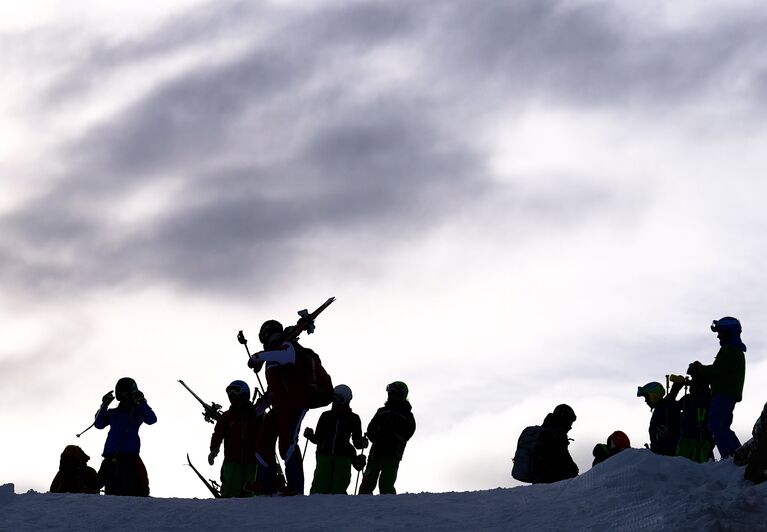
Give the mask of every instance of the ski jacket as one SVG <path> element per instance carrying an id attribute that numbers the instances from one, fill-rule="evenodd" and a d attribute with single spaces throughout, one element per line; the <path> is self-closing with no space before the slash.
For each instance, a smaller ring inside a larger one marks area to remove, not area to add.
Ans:
<path id="1" fill-rule="evenodd" d="M 360 448 L 362 447 L 362 438 L 361 421 L 358 415 L 352 411 L 348 405 L 334 405 L 331 410 L 323 412 L 320 417 L 314 435 L 308 440 L 317 445 L 317 455 L 340 456 L 354 457 L 357 453 L 354 447 Z M 350 437 L 355 444 L 350 443 Z"/>
<path id="2" fill-rule="evenodd" d="M 296 351 L 303 348 L 296 341 L 283 343 L 279 349 L 263 352 L 258 355 L 259 360 L 265 361 L 265 372 L 271 403 L 274 408 L 279 408 L 283 406 L 292 406 L 305 407 L 307 403 L 306 390 L 304 381 L 296 366 Z"/>
<path id="3" fill-rule="evenodd" d="M 725 345 L 720 348 L 712 365 L 707 365 L 701 366 L 701 371 L 704 377 L 710 382 L 712 395 L 723 395 L 735 398 L 737 402 L 742 401 L 742 393 L 745 376 L 745 356 L 743 350 L 733 345 Z"/>
<path id="4" fill-rule="evenodd" d="M 550 413 L 546 417 L 543 422 L 536 447 L 534 473 L 536 483 L 551 483 L 577 476 L 579 471 L 568 450 L 569 442 L 567 433 L 571 427 L 563 426 L 554 414 Z"/>
<path id="5" fill-rule="evenodd" d="M 254 406 L 248 404 L 241 408 L 230 407 L 227 411 L 223 412 L 221 417 L 216 424 L 211 438 L 210 449 L 217 453 L 222 443 L 224 444 L 224 455 L 223 464 L 236 463 L 243 464 L 256 463 L 256 443 L 263 420 L 263 416 L 258 415 Z"/>
<path id="6" fill-rule="evenodd" d="M 654 453 L 669 456 L 676 456 L 677 445 L 681 434 L 681 404 L 675 399 L 682 386 L 675 383 L 669 392 L 653 409 L 649 428 L 650 444 L 650 448 Z"/>
<path id="7" fill-rule="evenodd" d="M 140 454 L 140 439 L 137 431 L 143 422 L 150 425 L 157 421 L 157 417 L 146 401 L 142 401 L 138 404 L 132 404 L 128 401 L 122 401 L 116 408 L 108 409 L 104 405 L 97 414 L 94 425 L 98 430 L 110 426 L 103 453 L 104 456 L 118 453 L 129 454 Z"/>
<path id="8" fill-rule="evenodd" d="M 410 403 L 405 400 L 396 401 L 390 400 L 385 403 L 384 407 L 379 408 L 367 427 L 367 435 L 372 443 L 370 456 L 378 458 L 393 458 L 401 460 L 408 440 L 412 437 L 416 429 L 416 424 Z"/>

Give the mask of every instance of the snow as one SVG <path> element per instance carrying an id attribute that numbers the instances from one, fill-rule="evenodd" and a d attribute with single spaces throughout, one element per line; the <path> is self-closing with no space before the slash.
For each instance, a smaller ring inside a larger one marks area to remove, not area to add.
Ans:
<path id="1" fill-rule="evenodd" d="M 0 531 L 44 530 L 230 530 L 234 527 L 286 530 L 430 530 L 639 531 L 687 530 L 716 531 L 748 531 L 767 530 L 767 483 L 755 485 L 742 479 L 743 469 L 734 465 L 731 460 L 699 464 L 680 457 L 661 457 L 643 449 L 629 449 L 571 480 L 548 485 L 523 486 L 471 492 L 428 493 L 357 497 L 325 495 L 224 500 L 202 499 L 116 497 L 92 495 L 37 493 L 15 494 L 13 484 L 0 486 Z"/>

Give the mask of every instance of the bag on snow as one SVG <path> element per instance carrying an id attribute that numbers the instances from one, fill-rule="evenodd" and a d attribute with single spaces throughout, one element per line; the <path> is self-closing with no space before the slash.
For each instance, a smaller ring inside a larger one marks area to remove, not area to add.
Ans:
<path id="1" fill-rule="evenodd" d="M 307 408 L 311 409 L 324 407 L 332 403 L 333 397 L 333 389 L 332 379 L 323 366 L 320 357 L 312 350 L 299 345 L 295 342 L 296 352 L 296 367 L 301 378 L 304 383 L 307 400 Z"/>
<path id="2" fill-rule="evenodd" d="M 536 425 L 525 428 L 520 435 L 513 460 L 513 466 L 511 476 L 515 479 L 524 482 L 531 483 L 535 481 L 535 465 L 536 447 L 538 443 L 541 431 L 541 426 Z"/>

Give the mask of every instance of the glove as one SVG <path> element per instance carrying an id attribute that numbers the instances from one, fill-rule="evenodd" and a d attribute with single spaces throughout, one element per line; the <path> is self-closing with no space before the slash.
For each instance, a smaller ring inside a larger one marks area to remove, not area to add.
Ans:
<path id="1" fill-rule="evenodd" d="M 369 441 L 367 437 L 364 436 L 358 440 L 355 441 L 354 444 L 355 447 L 363 450 L 367 448 L 369 444 Z"/>
<path id="2" fill-rule="evenodd" d="M 315 434 L 313 429 L 309 427 L 307 427 L 304 432 L 304 437 L 310 440 L 314 437 Z"/>
<path id="3" fill-rule="evenodd" d="M 259 360 L 257 352 L 256 354 L 252 355 L 247 364 L 249 368 L 253 369 L 257 373 L 260 371 L 264 363 L 263 361 Z"/>
<path id="4" fill-rule="evenodd" d="M 366 464 L 366 459 L 365 455 L 356 455 L 356 456 L 352 458 L 352 466 L 358 471 L 362 471 L 364 468 Z"/>
<path id="5" fill-rule="evenodd" d="M 214 465 L 214 461 L 219 451 L 217 449 L 215 450 L 211 450 L 208 456 L 208 462 L 210 466 Z"/>
<path id="6" fill-rule="evenodd" d="M 670 383 L 671 382 L 675 384 L 688 384 L 688 381 L 686 377 L 679 375 L 675 375 L 673 374 L 669 376 Z"/>
<path id="7" fill-rule="evenodd" d="M 134 403 L 138 405 L 139 404 L 143 402 L 145 402 L 145 398 L 143 392 L 139 391 L 141 390 L 137 390 L 133 392 L 132 397 Z"/>
<path id="8" fill-rule="evenodd" d="M 695 361 L 689 365 L 687 370 L 687 374 L 693 376 L 699 372 L 702 365 L 699 361 Z"/>
<path id="9" fill-rule="evenodd" d="M 113 391 L 110 390 L 109 392 L 102 397 L 102 408 L 104 408 L 108 406 L 115 398 L 113 394 Z"/>

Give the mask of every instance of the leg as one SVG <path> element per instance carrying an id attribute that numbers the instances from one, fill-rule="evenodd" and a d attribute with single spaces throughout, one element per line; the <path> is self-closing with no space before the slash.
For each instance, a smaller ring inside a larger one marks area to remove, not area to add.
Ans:
<path id="1" fill-rule="evenodd" d="M 372 454 L 368 459 L 359 490 L 359 495 L 368 494 L 372 494 L 378 482 L 378 478 L 381 473 L 380 462 Z"/>
<path id="2" fill-rule="evenodd" d="M 290 492 L 303 495 L 304 489 L 304 481 L 303 462 L 298 440 L 301 424 L 306 413 L 304 408 L 293 408 L 281 407 L 276 419 L 280 454 L 285 463 L 286 489 Z"/>
<path id="3" fill-rule="evenodd" d="M 379 494 L 397 494 L 394 485 L 396 481 L 400 462 L 397 458 L 387 458 L 385 459 L 381 459 L 381 474 L 379 484 Z"/>
<path id="4" fill-rule="evenodd" d="M 331 493 L 336 494 L 347 494 L 347 489 L 350 483 L 351 477 L 351 458 L 347 456 L 336 456 L 333 460 L 333 471 L 332 478 Z"/>
<path id="5" fill-rule="evenodd" d="M 736 450 L 740 447 L 740 442 L 735 434 L 730 428 L 733 420 L 733 411 L 736 403 L 735 399 L 727 396 L 717 395 L 712 398 L 709 416 L 709 427 L 713 437 L 715 444 L 723 459 L 732 456 Z"/>
<path id="6" fill-rule="evenodd" d="M 324 494 L 331 493 L 332 461 L 332 457 L 327 455 L 316 455 L 316 465 L 312 484 L 310 490 L 310 494 Z"/>
<path id="7" fill-rule="evenodd" d="M 254 486 L 250 486 L 248 489 L 257 495 L 264 495 L 276 493 L 276 474 L 275 447 L 277 439 L 276 417 L 274 409 L 266 414 L 263 424 L 259 433 L 256 445 L 256 458 L 257 466 Z"/>

